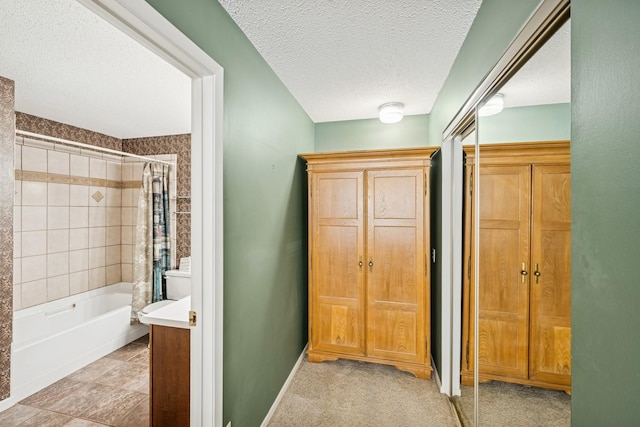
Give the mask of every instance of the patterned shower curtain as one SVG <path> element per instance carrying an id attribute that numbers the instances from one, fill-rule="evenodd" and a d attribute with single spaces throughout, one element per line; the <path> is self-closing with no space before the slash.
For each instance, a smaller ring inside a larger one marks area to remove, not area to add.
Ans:
<path id="1" fill-rule="evenodd" d="M 165 299 L 166 289 L 164 274 L 171 266 L 169 210 L 169 165 L 153 163 L 146 163 L 143 170 L 142 185 L 139 198 L 138 206 L 134 260 L 134 276 L 131 324 L 139 323 L 138 312 L 148 304 Z"/>

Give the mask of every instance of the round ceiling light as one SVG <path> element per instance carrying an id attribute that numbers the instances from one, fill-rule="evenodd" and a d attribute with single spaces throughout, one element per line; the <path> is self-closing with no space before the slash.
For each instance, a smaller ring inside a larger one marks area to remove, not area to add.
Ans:
<path id="1" fill-rule="evenodd" d="M 379 107 L 379 118 L 382 123 L 396 123 L 402 120 L 403 116 L 403 112 L 404 104 L 395 102 L 390 102 L 384 104 Z"/>
<path id="2" fill-rule="evenodd" d="M 478 113 L 479 116 L 484 117 L 494 115 L 499 113 L 503 110 L 504 104 L 503 94 L 498 93 L 492 97 L 483 105 L 479 108 Z"/>

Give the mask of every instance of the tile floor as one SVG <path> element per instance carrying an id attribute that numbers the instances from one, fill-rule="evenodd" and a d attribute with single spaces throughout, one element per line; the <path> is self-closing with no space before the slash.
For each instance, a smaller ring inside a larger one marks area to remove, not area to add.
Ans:
<path id="1" fill-rule="evenodd" d="M 147 335 L 79 370 L 0 413 L 0 427 L 99 427 L 103 426 L 122 427 L 134 427 L 147 426 L 149 422 L 149 355 Z"/>

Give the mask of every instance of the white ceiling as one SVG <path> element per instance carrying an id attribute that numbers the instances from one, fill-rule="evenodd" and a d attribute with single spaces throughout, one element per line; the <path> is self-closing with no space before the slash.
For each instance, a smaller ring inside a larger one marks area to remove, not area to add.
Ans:
<path id="1" fill-rule="evenodd" d="M 404 102 L 406 115 L 423 114 L 430 111 L 480 5 L 481 0 L 219 0 L 315 123 L 377 117 L 377 107 L 384 102 Z M 0 75 L 16 81 L 16 110 L 121 138 L 190 133 L 190 79 L 73 0 L 0 0 Z M 565 28 L 565 38 L 549 44 L 522 71 L 515 78 L 503 90 L 506 106 L 569 101 L 569 30 Z M 531 96 L 541 95 L 545 86 L 552 97 L 532 101 Z M 526 101 L 519 100 L 516 94 L 530 92 Z"/>
<path id="2" fill-rule="evenodd" d="M 314 122 L 336 121 L 377 117 L 378 107 L 385 102 L 401 102 L 405 104 L 405 114 L 409 115 L 429 113 L 478 10 L 481 0 L 321 0 L 292 1 L 272 0 L 218 0 L 228 12 L 266 60 Z"/>
<path id="3" fill-rule="evenodd" d="M 0 0 L 0 75 L 16 81 L 16 110 L 121 138 L 190 133 L 190 106 L 191 82 L 189 78 L 140 45 L 74 0 Z"/>

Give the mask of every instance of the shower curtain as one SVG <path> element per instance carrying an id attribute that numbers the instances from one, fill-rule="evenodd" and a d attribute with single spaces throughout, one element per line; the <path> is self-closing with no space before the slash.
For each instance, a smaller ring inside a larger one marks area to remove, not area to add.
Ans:
<path id="1" fill-rule="evenodd" d="M 164 272 L 171 267 L 169 208 L 169 165 L 153 163 L 146 163 L 143 170 L 142 185 L 139 198 L 136 228 L 136 238 L 134 252 L 134 278 L 131 320 L 131 324 L 139 323 L 138 312 L 148 304 L 165 299 L 166 287 L 164 276 Z"/>

